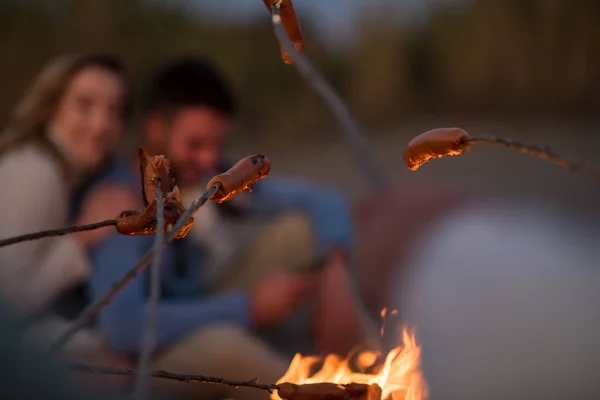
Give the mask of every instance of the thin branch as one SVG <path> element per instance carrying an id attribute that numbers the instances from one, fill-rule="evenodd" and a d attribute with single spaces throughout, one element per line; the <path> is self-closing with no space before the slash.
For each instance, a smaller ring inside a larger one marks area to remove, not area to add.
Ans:
<path id="1" fill-rule="evenodd" d="M 157 222 L 156 231 L 154 239 L 152 263 L 150 267 L 150 288 L 149 299 L 145 324 L 142 333 L 142 341 L 140 355 L 138 361 L 138 373 L 136 381 L 135 394 L 135 398 L 139 400 L 143 400 L 147 398 L 149 366 L 155 344 L 157 319 L 156 312 L 160 295 L 160 265 L 163 247 L 165 222 L 164 215 L 164 199 L 161 187 L 161 179 L 155 179 L 156 191 L 157 212 L 156 214 Z"/>
<path id="2" fill-rule="evenodd" d="M 390 178 L 385 169 L 379 164 L 372 148 L 364 133 L 344 102 L 331 86 L 312 64 L 306 56 L 297 52 L 295 47 L 290 40 L 282 23 L 280 12 L 280 0 L 271 5 L 271 19 L 278 42 L 285 51 L 300 74 L 314 91 L 319 94 L 336 118 L 357 160 L 368 179 L 368 183 L 376 188 L 386 186 L 390 183 Z M 357 301 L 357 311 L 361 316 L 361 320 L 371 322 L 364 327 L 367 331 L 367 335 L 375 341 L 379 339 L 377 335 L 378 329 L 369 316 L 366 306 L 360 292 L 358 271 L 355 265 L 355 257 L 351 256 L 349 272 L 350 276 L 350 285 Z"/>
<path id="3" fill-rule="evenodd" d="M 19 236 L 4 239 L 0 241 L 0 247 L 15 244 L 21 242 L 40 239 L 48 237 L 61 236 L 73 233 L 92 230 L 110 226 L 114 226 L 117 224 L 117 220 L 112 219 L 86 225 L 73 226 L 57 229 L 49 230 L 26 234 Z"/>
<path id="4" fill-rule="evenodd" d="M 600 170 L 591 167 L 583 163 L 569 160 L 564 157 L 554 153 L 551 149 L 534 145 L 526 144 L 507 138 L 501 138 L 489 136 L 481 136 L 479 137 L 467 137 L 462 139 L 462 142 L 469 144 L 484 143 L 504 146 L 512 150 L 525 154 L 534 156 L 553 163 L 562 167 L 569 169 L 574 172 L 582 173 L 596 179 L 600 179 Z"/>
<path id="5" fill-rule="evenodd" d="M 278 389 L 278 385 L 274 384 L 262 384 L 258 383 L 258 379 L 254 379 L 246 381 L 230 380 L 222 378 L 200 375 L 192 375 L 176 374 L 161 370 L 158 370 L 149 372 L 149 377 L 173 380 L 186 383 L 207 383 L 224 385 L 236 388 L 245 387 L 253 388 L 271 392 Z M 69 371 L 83 373 L 128 376 L 134 376 L 138 373 L 133 369 L 112 367 L 94 366 L 79 364 L 70 364 L 65 366 Z"/>
<path id="6" fill-rule="evenodd" d="M 383 168 L 379 165 L 370 145 L 361 129 L 341 98 L 315 68 L 306 56 L 297 52 L 295 47 L 291 42 L 283 25 L 280 13 L 280 2 L 275 2 L 271 7 L 272 13 L 271 18 L 276 36 L 279 42 L 291 59 L 293 64 L 307 82 L 322 98 L 337 119 L 343 130 L 359 162 L 362 166 L 371 183 L 380 186 L 387 184 L 390 180 Z"/>
<path id="7" fill-rule="evenodd" d="M 100 299 L 86 308 L 62 335 L 58 339 L 51 347 L 54 350 L 59 350 L 80 330 L 85 326 L 90 323 L 105 306 L 132 281 L 149 265 L 153 257 L 154 249 L 151 249 L 139 260 L 137 264 L 124 275 L 119 281 L 112 285 L 111 289 Z M 173 240 L 177 232 L 182 229 L 191 216 L 214 194 L 221 188 L 221 184 L 215 184 L 205 191 L 199 199 L 195 200 L 192 204 L 179 219 L 175 225 L 163 241 L 161 245 L 162 249 Z"/>

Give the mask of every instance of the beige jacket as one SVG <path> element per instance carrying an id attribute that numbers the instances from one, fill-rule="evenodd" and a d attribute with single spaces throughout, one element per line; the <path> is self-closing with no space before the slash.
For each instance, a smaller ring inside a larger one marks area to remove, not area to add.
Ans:
<path id="1" fill-rule="evenodd" d="M 0 194 L 0 239 L 43 230 L 65 227 L 68 222 L 69 188 L 58 163 L 51 154 L 34 144 L 29 144 L 8 153 L 0 159 L 0 180 L 2 187 Z M 86 279 L 91 269 L 85 251 L 72 236 L 68 235 L 25 242 L 0 248 L 0 296 L 14 305 L 17 311 L 24 314 L 31 314 L 44 308 L 61 293 Z"/>

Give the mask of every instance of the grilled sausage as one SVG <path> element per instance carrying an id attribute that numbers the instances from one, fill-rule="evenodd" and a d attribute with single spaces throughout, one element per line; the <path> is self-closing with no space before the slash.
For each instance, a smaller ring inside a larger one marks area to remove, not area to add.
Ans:
<path id="1" fill-rule="evenodd" d="M 207 186 L 207 190 L 216 184 L 220 184 L 220 188 L 211 196 L 212 200 L 218 203 L 228 200 L 245 190 L 251 192 L 250 186 L 270 173 L 271 165 L 270 161 L 265 155 L 253 155 L 245 158 L 239 161 L 225 173 L 213 177 L 209 182 Z"/>
<path id="2" fill-rule="evenodd" d="M 142 198 L 144 207 L 148 206 L 152 199 L 156 198 L 156 185 L 155 180 L 159 180 L 162 193 L 167 193 L 172 191 L 175 185 L 175 181 L 168 158 L 164 155 L 150 156 L 149 157 L 143 145 L 139 147 L 140 168 L 140 172 L 142 191 Z"/>
<path id="3" fill-rule="evenodd" d="M 411 171 L 415 171 L 422 165 L 435 158 L 440 158 L 446 156 L 452 156 L 459 155 L 469 150 L 470 145 L 463 140 L 469 136 L 466 132 L 459 128 L 438 128 L 426 132 L 414 138 L 405 150 L 403 156 L 406 165 Z"/>
<path id="4" fill-rule="evenodd" d="M 280 7 L 280 14 L 283 25 L 290 40 L 298 53 L 302 53 L 304 50 L 302 33 L 292 1 L 293 0 L 282 0 Z M 285 64 L 292 64 L 292 60 L 285 50 L 281 46 L 281 56 Z M 271 7 L 277 0 L 263 0 L 270 13 L 272 11 Z"/>
<path id="5" fill-rule="evenodd" d="M 149 205 L 144 210 L 131 210 L 123 211 L 117 218 L 116 230 L 121 234 L 130 236 L 145 235 L 152 235 L 156 233 L 157 218 L 156 220 L 157 206 L 156 199 L 152 199 Z M 172 192 L 165 194 L 164 199 L 164 207 L 165 233 L 167 233 L 177 222 L 181 217 L 185 211 L 180 199 L 179 189 L 176 185 Z M 184 238 L 194 224 L 194 218 L 190 217 L 186 224 L 177 233 L 174 237 L 174 239 Z"/>
<path id="6" fill-rule="evenodd" d="M 355 383 L 342 385 L 328 382 L 297 385 L 298 384 L 284 382 L 279 384 L 277 393 L 279 397 L 285 400 L 380 400 L 382 395 L 382 389 L 376 384 L 365 384 Z"/>

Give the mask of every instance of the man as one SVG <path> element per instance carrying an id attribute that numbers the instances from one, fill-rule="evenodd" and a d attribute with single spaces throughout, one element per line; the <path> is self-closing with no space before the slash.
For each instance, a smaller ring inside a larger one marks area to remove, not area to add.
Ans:
<path id="1" fill-rule="evenodd" d="M 359 325 L 347 278 L 347 261 L 352 243 L 352 229 L 348 206 L 343 198 L 326 188 L 270 176 L 253 185 L 253 193 L 244 193 L 222 204 L 209 202 L 196 213 L 194 226 L 186 238 L 174 242 L 164 251 L 161 271 L 162 295 L 158 310 L 157 353 L 155 367 L 181 373 L 201 373 L 248 379 L 257 376 L 262 382 L 274 382 L 286 371 L 289 360 L 278 352 L 315 351 L 310 343 L 302 343 L 297 339 L 313 339 L 319 351 L 344 353 L 359 340 Z M 188 205 L 202 193 L 209 179 L 233 165 L 223 157 L 223 150 L 237 106 L 228 83 L 212 64 L 203 59 L 185 58 L 165 66 L 149 85 L 142 116 L 144 145 L 149 154 L 166 154 L 175 170 L 184 205 Z M 100 328 L 114 349 L 133 355 L 138 353 L 147 297 L 148 276 L 147 272 L 137 278 L 104 309 L 100 316 Z M 92 251 L 93 273 L 90 284 L 92 298 L 98 299 L 152 246 L 153 236 L 128 237 L 112 234 Z M 88 203 L 108 201 L 116 193 L 128 192 L 129 196 L 120 195 L 122 210 L 141 208 L 139 160 L 135 159 L 130 164 L 116 167 L 88 199 Z M 214 385 L 206 385 L 206 390 L 221 389 Z M 324 259 L 322 267 L 314 263 Z M 306 321 L 305 309 L 312 321 Z M 244 393 L 235 391 L 236 398 Z"/>

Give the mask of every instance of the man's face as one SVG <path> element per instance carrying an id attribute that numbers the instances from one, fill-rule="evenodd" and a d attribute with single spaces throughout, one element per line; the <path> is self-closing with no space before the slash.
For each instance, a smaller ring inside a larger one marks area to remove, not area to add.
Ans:
<path id="1" fill-rule="evenodd" d="M 165 125 L 166 143 L 166 154 L 176 169 L 178 182 L 183 185 L 197 182 L 208 174 L 213 174 L 220 160 L 222 148 L 231 124 L 230 119 L 217 111 L 204 107 L 189 107 L 176 112 L 169 123 Z"/>

